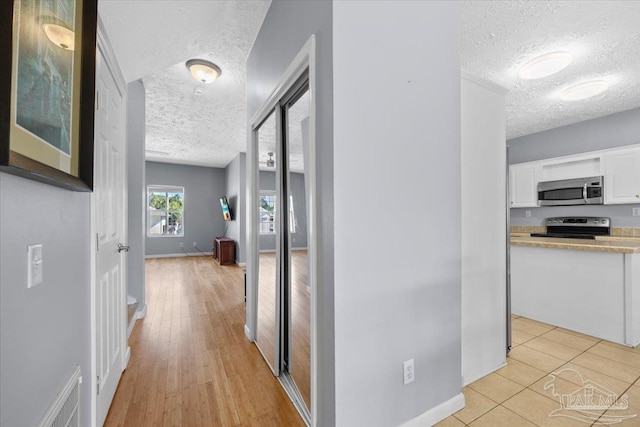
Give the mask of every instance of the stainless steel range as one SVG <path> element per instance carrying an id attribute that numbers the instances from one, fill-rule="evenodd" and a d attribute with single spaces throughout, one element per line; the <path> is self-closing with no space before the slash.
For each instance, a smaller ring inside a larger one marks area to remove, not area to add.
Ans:
<path id="1" fill-rule="evenodd" d="M 596 236 L 604 236 L 611 235 L 610 218 L 602 217 L 555 217 L 553 218 L 546 218 L 545 223 L 548 233 L 531 233 L 532 238 L 533 237 L 577 238 L 584 239 L 595 239 Z"/>

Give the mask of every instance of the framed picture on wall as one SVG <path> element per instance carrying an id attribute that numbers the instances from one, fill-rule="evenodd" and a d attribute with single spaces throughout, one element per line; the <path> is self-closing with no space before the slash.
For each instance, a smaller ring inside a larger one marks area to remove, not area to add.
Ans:
<path id="1" fill-rule="evenodd" d="M 0 2 L 0 53 L 3 59 L 0 65 L 0 170 L 27 178 L 75 191 L 93 191 L 94 98 L 97 13 L 97 0 L 7 0 Z"/>

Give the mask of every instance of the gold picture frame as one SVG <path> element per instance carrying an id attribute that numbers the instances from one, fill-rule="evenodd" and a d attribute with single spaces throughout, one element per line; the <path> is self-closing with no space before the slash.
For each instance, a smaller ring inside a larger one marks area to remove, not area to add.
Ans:
<path id="1" fill-rule="evenodd" d="M 97 14 L 97 0 L 10 0 L 0 2 L 0 83 L 0 171 L 9 173 L 75 191 L 93 191 L 93 160 L 95 69 Z"/>

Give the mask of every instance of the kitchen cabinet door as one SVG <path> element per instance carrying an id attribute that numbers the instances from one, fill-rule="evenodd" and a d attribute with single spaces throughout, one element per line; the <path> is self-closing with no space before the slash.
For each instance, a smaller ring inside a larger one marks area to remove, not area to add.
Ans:
<path id="1" fill-rule="evenodd" d="M 530 165 L 514 165 L 509 168 L 509 180 L 510 208 L 527 207 L 538 207 L 537 196 L 537 167 Z"/>
<path id="2" fill-rule="evenodd" d="M 625 204 L 640 203 L 640 148 L 636 147 L 635 148 L 618 150 L 604 154 L 605 166 L 605 177 L 604 181 L 605 193 L 605 204 Z"/>

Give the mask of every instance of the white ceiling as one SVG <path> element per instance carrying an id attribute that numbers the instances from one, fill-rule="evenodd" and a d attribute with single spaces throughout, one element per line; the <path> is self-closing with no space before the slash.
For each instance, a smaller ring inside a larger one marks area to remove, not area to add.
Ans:
<path id="1" fill-rule="evenodd" d="M 507 123 L 507 137 L 512 138 L 626 110 L 640 106 L 640 1 L 464 1 L 462 9 L 461 69 L 510 90 L 506 97 Z M 560 73 L 538 80 L 520 80 L 517 75 L 519 67 L 534 57 L 552 51 L 569 51 L 574 57 L 573 63 Z M 566 102 L 560 100 L 560 94 L 566 87 L 590 79 L 601 79 L 609 82 L 610 88 L 602 94 L 582 101 Z"/>
<path id="2" fill-rule="evenodd" d="M 466 1 L 462 3 L 461 69 L 507 89 L 507 136 L 511 138 L 618 112 L 640 106 L 640 1 Z M 99 0 L 99 11 L 127 82 L 142 78 L 146 91 L 146 138 L 147 160 L 224 167 L 246 146 L 246 59 L 270 4 L 270 0 L 227 1 L 157 0 Z M 524 81 L 517 77 L 518 68 L 530 59 L 544 53 L 564 49 L 574 55 L 574 63 L 560 73 L 543 79 Z M 558 94 L 569 85 L 593 78 L 609 81 L 610 89 L 601 95 L 583 101 L 562 102 Z M 193 80 L 183 64 L 190 58 L 205 58 L 222 68 L 222 76 L 212 84 L 204 85 Z"/>
<path id="3" fill-rule="evenodd" d="M 142 78 L 146 94 L 146 144 L 148 160 L 218 167 L 225 167 L 246 145 L 246 60 L 270 4 L 270 0 L 230 1 L 148 0 L 99 0 L 99 12 L 125 78 L 129 82 Z M 184 64 L 190 58 L 202 58 L 212 61 L 221 68 L 222 74 L 215 82 L 206 85 L 193 80 Z"/>

